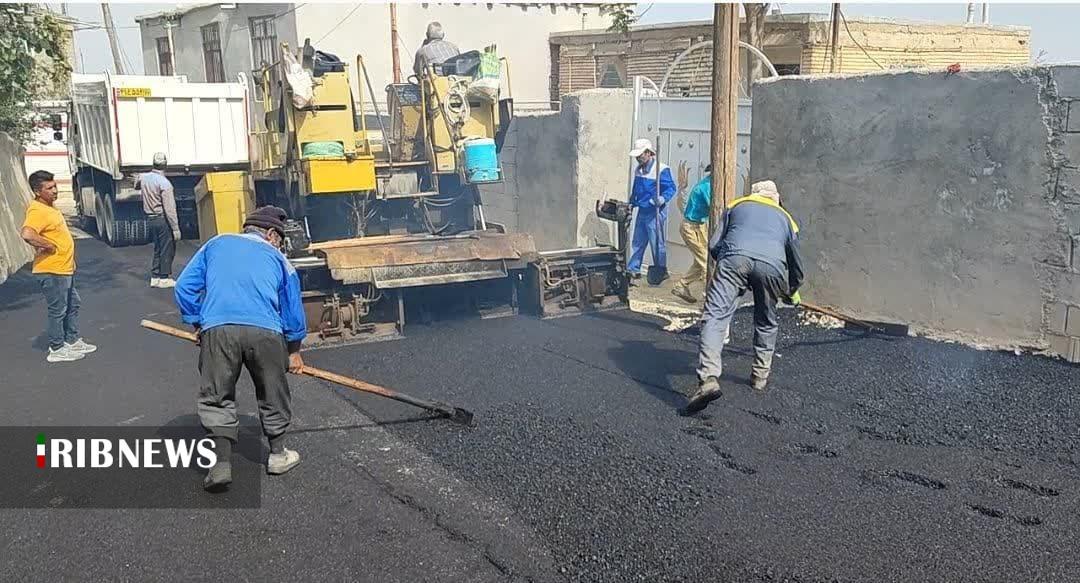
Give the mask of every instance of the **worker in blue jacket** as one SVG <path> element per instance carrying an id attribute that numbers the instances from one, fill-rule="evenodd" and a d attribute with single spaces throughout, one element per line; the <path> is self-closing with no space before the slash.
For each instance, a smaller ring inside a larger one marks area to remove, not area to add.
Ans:
<path id="1" fill-rule="evenodd" d="M 738 298 L 750 290 L 754 299 L 754 356 L 751 379 L 752 388 L 759 391 L 765 390 L 770 372 L 778 333 L 777 303 L 783 299 L 796 306 L 800 301 L 798 290 L 803 282 L 804 274 L 798 239 L 799 228 L 795 220 L 780 204 L 779 192 L 773 180 L 765 180 L 753 184 L 750 195 L 730 201 L 724 211 L 721 223 L 709 243 L 710 253 L 717 263 L 708 288 L 702 318 L 699 349 L 698 390 L 689 400 L 687 412 L 697 412 L 722 395 L 718 381 L 722 373 L 722 353 L 725 335 L 738 305 Z"/>
<path id="2" fill-rule="evenodd" d="M 285 235 L 285 211 L 277 207 L 260 207 L 245 218 L 243 233 L 218 235 L 202 246 L 187 265 L 177 280 L 174 295 L 183 321 L 196 329 L 200 347 L 199 368 L 201 379 L 197 408 L 200 421 L 214 440 L 218 461 L 209 471 L 203 485 L 209 491 L 221 490 L 231 482 L 231 449 L 237 438 L 236 384 L 242 367 L 246 368 L 254 384 L 262 428 L 271 446 L 266 468 L 269 474 L 283 474 L 301 461 L 298 452 L 284 447 L 284 437 L 291 420 L 291 396 L 285 372 L 299 373 L 304 369 L 299 347 L 306 334 L 306 321 L 302 303 L 300 279 L 296 271 L 281 251 Z"/>
<path id="3" fill-rule="evenodd" d="M 647 139 L 637 139 L 629 156 L 636 158 L 638 165 L 635 171 L 630 201 L 630 205 L 637 208 L 637 216 L 631 246 L 631 255 L 627 268 L 632 277 L 639 278 L 646 247 L 652 246 L 653 264 L 663 269 L 666 278 L 666 244 L 664 233 L 667 217 L 667 204 L 676 195 L 677 189 L 670 168 L 656 159 L 652 143 Z M 660 183 L 659 194 L 657 187 L 658 175 Z"/>

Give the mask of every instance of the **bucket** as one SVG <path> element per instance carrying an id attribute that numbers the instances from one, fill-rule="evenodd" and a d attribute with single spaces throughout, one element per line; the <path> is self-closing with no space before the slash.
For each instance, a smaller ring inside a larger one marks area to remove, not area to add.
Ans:
<path id="1" fill-rule="evenodd" d="M 501 179 L 500 174 L 495 141 L 489 138 L 466 140 L 464 147 L 465 172 L 467 181 L 471 183 L 496 182 Z"/>

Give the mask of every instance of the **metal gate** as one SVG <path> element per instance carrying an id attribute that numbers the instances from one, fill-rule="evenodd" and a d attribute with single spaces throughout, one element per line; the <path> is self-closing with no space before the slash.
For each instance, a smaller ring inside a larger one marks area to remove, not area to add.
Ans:
<path id="1" fill-rule="evenodd" d="M 642 77 L 635 77 L 634 89 L 635 97 L 633 138 L 646 138 L 657 143 L 660 160 L 671 168 L 674 177 L 677 181 L 680 166 L 686 167 L 688 175 L 686 190 L 678 196 L 683 199 L 703 176 L 705 168 L 710 162 L 711 97 L 657 97 L 656 90 L 644 87 L 652 82 Z M 748 192 L 751 119 L 751 100 L 740 98 L 737 115 L 737 188 L 739 192 Z M 691 259 L 679 233 L 682 217 L 680 199 L 669 211 L 666 233 L 668 244 L 668 267 L 674 273 L 685 271 L 691 265 Z M 631 181 L 636 162 L 629 160 Z M 646 253 L 646 262 L 651 262 L 651 253 Z"/>

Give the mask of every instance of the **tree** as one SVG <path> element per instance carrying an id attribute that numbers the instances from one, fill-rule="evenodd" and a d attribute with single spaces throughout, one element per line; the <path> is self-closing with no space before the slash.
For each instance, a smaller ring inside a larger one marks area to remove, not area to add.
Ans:
<path id="1" fill-rule="evenodd" d="M 621 3 L 617 4 L 600 4 L 600 11 L 601 15 L 610 15 L 613 23 L 606 29 L 610 32 L 629 33 L 632 25 L 638 20 L 638 16 L 635 12 L 634 8 L 634 4 Z"/>
<path id="2" fill-rule="evenodd" d="M 63 84 L 70 74 L 71 69 L 65 54 L 67 32 L 59 21 L 42 8 L 25 4 L 10 4 L 0 6 L 0 129 L 18 140 L 25 138 L 30 129 L 29 118 L 33 110 L 33 100 L 38 99 L 52 87 Z"/>

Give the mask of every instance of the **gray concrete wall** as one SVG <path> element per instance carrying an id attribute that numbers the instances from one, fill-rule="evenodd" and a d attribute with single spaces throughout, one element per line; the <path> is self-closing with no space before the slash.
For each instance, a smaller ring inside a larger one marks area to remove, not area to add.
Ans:
<path id="1" fill-rule="evenodd" d="M 786 205 L 801 223 L 803 248 L 808 270 L 805 298 L 870 318 L 899 320 L 927 329 L 1009 345 L 1045 347 L 1080 361 L 1080 264 L 1076 240 L 1080 232 L 1080 124 L 1067 117 L 1080 106 L 1080 67 L 1028 67 L 968 72 L 948 76 L 943 72 L 882 73 L 842 78 L 789 78 L 759 83 L 754 90 L 751 172 L 753 180 L 775 179 Z"/>
<path id="2" fill-rule="evenodd" d="M 504 183 L 483 188 L 486 215 L 492 220 L 503 223 L 513 230 L 532 234 L 540 250 L 551 250 L 613 242 L 614 235 L 611 226 L 595 217 L 595 202 L 607 198 L 626 199 L 629 162 L 627 154 L 633 115 L 633 95 L 631 91 L 598 89 L 580 92 L 564 96 L 559 113 L 531 113 L 518 115 L 512 122 L 500 157 L 504 172 Z"/>
<path id="3" fill-rule="evenodd" d="M 5 133 L 0 133 L 0 284 L 34 258 L 31 249 L 22 239 L 20 234 L 25 215 L 26 206 L 32 198 L 23 166 L 22 147 Z"/>

